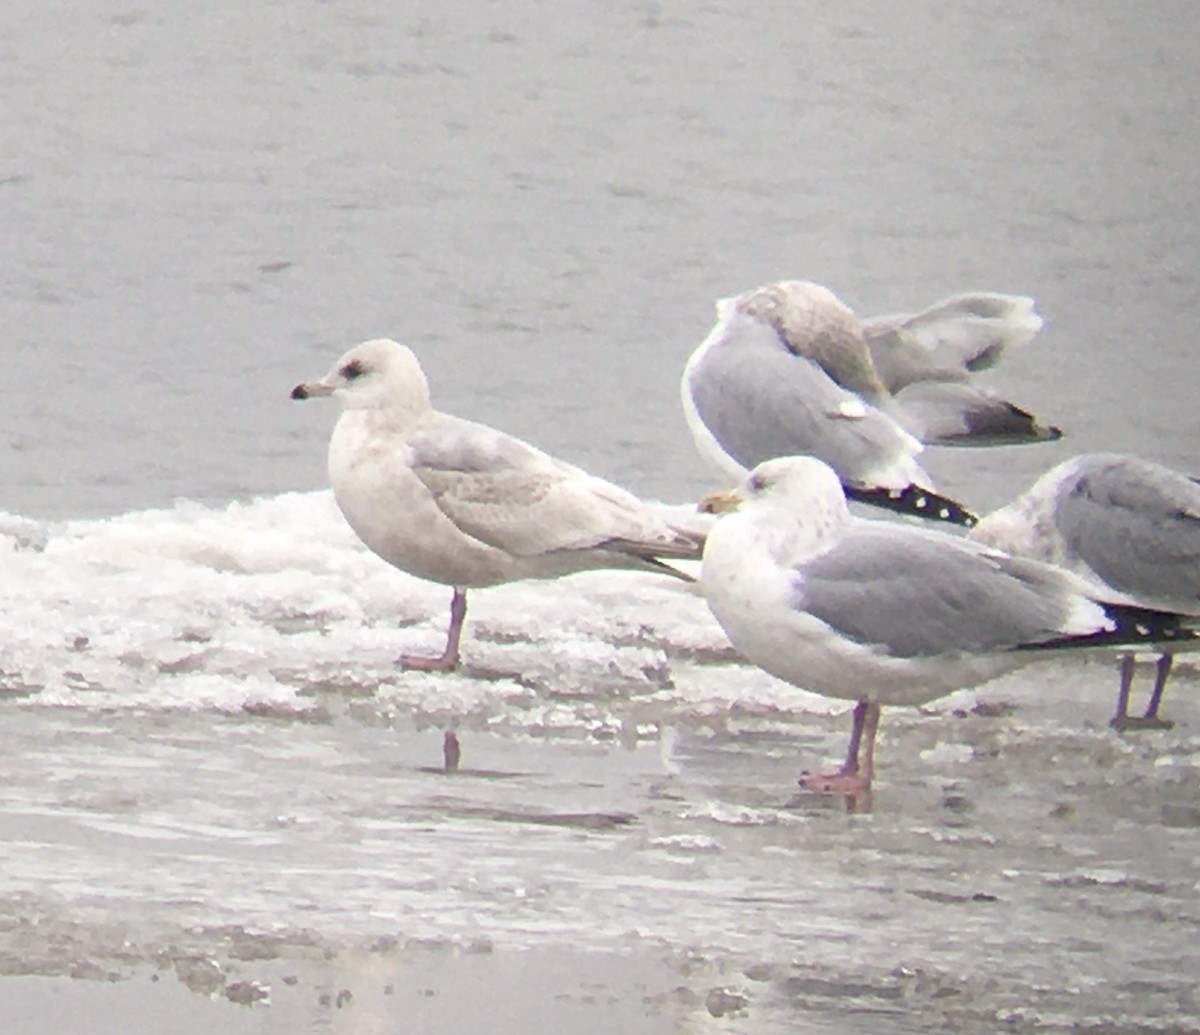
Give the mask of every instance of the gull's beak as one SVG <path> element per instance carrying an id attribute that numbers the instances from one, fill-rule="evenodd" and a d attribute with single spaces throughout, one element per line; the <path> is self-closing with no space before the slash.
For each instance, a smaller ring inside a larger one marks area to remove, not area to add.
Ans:
<path id="1" fill-rule="evenodd" d="M 333 387 L 324 381 L 298 383 L 291 392 L 291 399 L 300 400 L 330 395 L 334 391 Z"/>
<path id="2" fill-rule="evenodd" d="M 704 496 L 697 505 L 697 510 L 701 513 L 705 513 L 717 515 L 737 509 L 744 501 L 740 493 L 736 490 L 724 490 L 710 493 Z"/>

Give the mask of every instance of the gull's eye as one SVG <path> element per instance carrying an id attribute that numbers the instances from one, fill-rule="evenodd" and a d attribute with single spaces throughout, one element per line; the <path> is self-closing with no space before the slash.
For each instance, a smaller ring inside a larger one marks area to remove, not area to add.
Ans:
<path id="1" fill-rule="evenodd" d="M 753 474 L 749 480 L 749 488 L 751 492 L 757 494 L 763 492 L 768 486 L 768 480 L 763 474 Z"/>
<path id="2" fill-rule="evenodd" d="M 355 380 L 366 372 L 366 369 L 360 360 L 355 359 L 348 362 L 341 367 L 339 372 L 342 377 L 349 381 Z"/>

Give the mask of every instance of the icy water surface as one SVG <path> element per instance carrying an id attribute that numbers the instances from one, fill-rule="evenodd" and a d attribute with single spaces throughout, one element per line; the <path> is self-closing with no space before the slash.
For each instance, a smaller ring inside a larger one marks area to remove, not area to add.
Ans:
<path id="1" fill-rule="evenodd" d="M 1169 703 L 1176 731 L 1119 738 L 1106 728 L 1116 677 L 1111 664 L 1049 664 L 924 710 L 887 712 L 881 748 L 882 779 L 870 802 L 794 794 L 796 773 L 840 754 L 849 721 L 837 708 L 737 664 L 699 598 L 669 580 L 605 572 L 475 593 L 465 673 L 448 676 L 396 672 L 392 658 L 441 637 L 446 593 L 384 568 L 347 534 L 325 492 L 215 510 L 195 506 L 49 527 L 43 548 L 13 547 L 5 555 L 5 583 L 19 586 L 24 625 L 0 649 L 6 751 L 0 763 L 0 812 L 5 848 L 0 917 L 0 967 L 9 973 L 146 978 L 146 967 L 236 1001 L 254 988 L 317 1010 L 331 980 L 387 1032 L 414 1016 L 410 968 L 442 968 L 442 995 L 455 1002 L 476 968 L 539 967 L 561 949 L 560 968 L 507 986 L 526 1011 L 555 1010 L 550 994 L 579 997 L 593 957 L 611 1007 L 592 1006 L 591 1024 L 617 1023 L 616 1003 L 652 1031 L 727 1021 L 735 1030 L 784 1031 L 852 1022 L 870 1030 L 1158 1024 L 1187 1029 L 1196 1015 L 1200 756 L 1193 674 L 1186 665 Z M 465 752 L 461 772 L 441 773 L 441 730 L 456 728 Z"/>
<path id="2" fill-rule="evenodd" d="M 1199 1031 L 1200 731 L 1195 668 L 1182 663 L 1165 705 L 1175 730 L 1117 736 L 1107 729 L 1116 680 L 1109 662 L 1051 663 L 917 711 L 886 712 L 873 801 L 794 797 L 797 772 L 839 759 L 849 717 L 738 663 L 698 597 L 669 580 L 604 573 L 472 593 L 462 673 L 397 673 L 397 654 L 441 645 L 450 592 L 396 574 L 358 547 L 325 491 L 324 452 L 334 408 L 291 403 L 287 393 L 360 338 L 391 334 L 417 349 L 443 409 L 494 424 L 675 508 L 717 485 L 687 439 L 677 380 L 719 297 L 780 276 L 818 279 L 864 314 L 915 308 L 962 289 L 1032 293 L 1048 328 L 990 379 L 999 390 L 1068 430 L 1062 442 L 1027 450 L 931 451 L 927 463 L 945 490 L 983 511 L 1013 496 L 1050 464 L 1082 450 L 1131 450 L 1198 473 L 1196 99 L 1200 94 L 1200 8 L 1189 2 L 726 4 L 431 4 L 15 3 L 0 16 L 0 229 L 3 233 L 0 514 L 0 1029 L 7 1032 L 594 1032 Z M 444 730 L 462 738 L 464 771 L 439 773 Z"/>

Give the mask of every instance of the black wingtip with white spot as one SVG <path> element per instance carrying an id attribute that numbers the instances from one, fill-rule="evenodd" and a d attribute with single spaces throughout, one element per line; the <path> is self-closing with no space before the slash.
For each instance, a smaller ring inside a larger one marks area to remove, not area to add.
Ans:
<path id="1" fill-rule="evenodd" d="M 1165 647 L 1175 644 L 1200 643 L 1200 619 L 1190 616 L 1128 605 L 1099 602 L 1113 624 L 1113 628 L 1086 635 L 1062 637 L 1040 642 L 1022 645 L 1021 649 L 1082 648 L 1135 646 L 1144 644 Z"/>
<path id="2" fill-rule="evenodd" d="M 902 489 L 844 487 L 847 499 L 899 513 L 969 528 L 978 523 L 978 517 L 957 501 L 914 485 L 910 485 Z"/>

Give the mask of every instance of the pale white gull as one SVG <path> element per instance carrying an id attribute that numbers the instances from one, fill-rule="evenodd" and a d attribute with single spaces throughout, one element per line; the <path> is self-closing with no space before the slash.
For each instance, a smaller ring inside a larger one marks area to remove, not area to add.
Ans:
<path id="1" fill-rule="evenodd" d="M 809 692 L 855 701 L 853 732 L 844 765 L 834 773 L 805 776 L 800 783 L 808 789 L 859 793 L 871 785 L 875 736 L 882 705 L 917 705 L 959 689 L 971 687 L 1054 652 L 1131 644 L 1197 640 L 1189 621 L 1181 616 L 1108 602 L 1089 595 L 1080 579 L 1058 568 L 1003 553 L 963 538 L 924 528 L 852 517 L 836 475 L 826 464 L 808 457 L 789 457 L 760 463 L 735 493 L 709 498 L 709 510 L 732 508 L 708 533 L 700 583 L 710 608 L 737 650 L 762 669 Z"/>
<path id="2" fill-rule="evenodd" d="M 973 295 L 942 303 L 938 317 L 885 317 L 873 322 L 870 339 L 856 315 L 828 289 L 807 281 L 779 281 L 717 302 L 718 322 L 686 363 L 681 386 L 685 418 L 701 453 L 729 477 L 739 479 L 758 462 L 777 456 L 806 453 L 834 467 L 851 499 L 888 509 L 957 524 L 971 524 L 974 516 L 960 504 L 939 494 L 918 460 L 925 441 L 984 445 L 1057 437 L 1057 429 L 1044 429 L 1027 413 L 971 383 L 970 375 L 1041 320 L 1013 301 L 1009 313 L 999 301 L 1013 296 Z M 876 347 L 887 364 L 881 373 L 872 352 Z M 988 310 L 987 299 L 996 315 L 985 318 L 977 311 Z"/>
<path id="3" fill-rule="evenodd" d="M 343 355 L 323 379 L 296 385 L 293 399 L 333 395 L 343 406 L 329 445 L 328 468 L 335 499 L 352 529 L 370 549 L 394 566 L 417 577 L 453 587 L 450 623 L 444 652 L 432 657 L 406 655 L 399 660 L 406 668 L 449 670 L 457 667 L 467 590 L 522 579 L 553 578 L 587 569 L 623 568 L 689 578 L 659 558 L 698 559 L 703 537 L 665 522 L 655 510 L 623 489 L 550 456 L 527 443 L 492 428 L 438 412 L 432 408 L 427 380 L 412 350 L 387 338 L 363 342 Z"/>
<path id="4" fill-rule="evenodd" d="M 1200 483 L 1159 463 L 1128 455 L 1099 453 L 1076 456 L 1052 468 L 1013 502 L 985 517 L 971 533 L 978 541 L 1020 555 L 1060 565 L 1087 580 L 1099 592 L 1158 609 L 1200 615 Z M 1134 655 L 1128 652 L 1121 657 L 1118 703 L 1111 725 L 1120 729 L 1140 727 L 1161 728 L 1171 725 L 1157 714 L 1173 662 L 1173 651 L 1166 650 L 1159 654 L 1155 681 L 1145 713 L 1137 718 L 1127 714 L 1134 669 Z"/>

